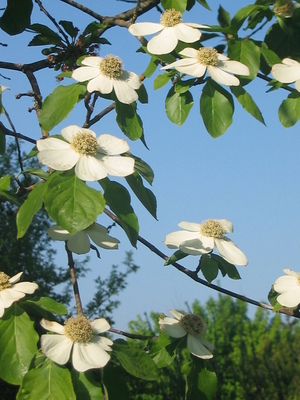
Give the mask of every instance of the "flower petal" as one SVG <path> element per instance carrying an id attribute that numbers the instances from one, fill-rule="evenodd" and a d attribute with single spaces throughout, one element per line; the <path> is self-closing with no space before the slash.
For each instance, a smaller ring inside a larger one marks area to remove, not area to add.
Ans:
<path id="1" fill-rule="evenodd" d="M 50 141 L 52 142 L 47 144 L 51 145 L 55 145 L 53 147 L 40 151 L 37 155 L 38 159 L 41 164 L 46 165 L 51 168 L 57 170 L 68 170 L 72 168 L 76 163 L 80 155 L 72 149 L 71 149 L 69 144 L 58 139 L 50 138 L 42 141 Z M 68 147 L 62 148 L 57 148 L 57 142 L 62 142 Z M 39 150 L 38 142 L 41 142 L 37 140 L 37 146 Z"/>
<path id="2" fill-rule="evenodd" d="M 45 329 L 52 332 L 59 334 L 64 335 L 64 327 L 60 324 L 54 321 L 49 321 L 43 318 L 40 322 L 40 325 Z"/>
<path id="3" fill-rule="evenodd" d="M 60 365 L 66 364 L 70 357 L 70 353 L 73 345 L 73 342 L 64 335 L 52 334 L 46 334 L 41 336 L 41 349 L 44 354 L 50 359 Z"/>
<path id="4" fill-rule="evenodd" d="M 91 92 L 98 91 L 104 94 L 108 94 L 112 92 L 113 88 L 113 80 L 101 74 L 100 75 L 93 79 L 88 82 L 87 88 L 88 92 L 93 93 Z"/>
<path id="5" fill-rule="evenodd" d="M 212 79 L 221 84 L 223 84 L 229 86 L 238 86 L 240 83 L 239 79 L 229 73 L 222 70 L 218 67 L 213 66 L 209 66 L 208 65 L 207 70 Z"/>
<path id="6" fill-rule="evenodd" d="M 165 317 L 164 319 L 160 319 L 159 322 L 160 328 L 171 337 L 178 338 L 184 337 L 187 333 L 185 329 L 179 324 L 179 321 L 169 317 Z"/>
<path id="7" fill-rule="evenodd" d="M 177 45 L 178 41 L 176 34 L 173 27 L 168 27 L 163 29 L 160 33 L 151 39 L 150 40 L 147 45 L 147 49 L 150 53 L 155 54 L 167 54 L 173 51 Z"/>
<path id="8" fill-rule="evenodd" d="M 122 103 L 126 104 L 130 104 L 139 98 L 137 93 L 128 83 L 119 79 L 113 81 L 113 85 L 116 96 L 118 100 Z"/>
<path id="9" fill-rule="evenodd" d="M 4 308 L 8 308 L 9 307 L 16 301 L 17 301 L 25 296 L 25 293 L 13 290 L 13 288 L 9 288 L 1 291 L 0 292 L 0 301 L 3 304 Z"/>
<path id="10" fill-rule="evenodd" d="M 246 76 L 250 75 L 250 71 L 248 67 L 242 63 L 237 61 L 229 60 L 228 61 L 224 60 L 225 61 L 222 61 L 216 66 L 224 71 L 234 74 Z"/>
<path id="11" fill-rule="evenodd" d="M 82 231 L 78 232 L 70 237 L 68 241 L 67 240 L 67 245 L 68 249 L 74 253 L 79 254 L 85 254 L 89 252 L 90 250 L 90 241 L 86 229 Z"/>
<path id="12" fill-rule="evenodd" d="M 123 177 L 130 175 L 134 172 L 134 167 L 135 163 L 134 159 L 130 157 L 114 156 L 112 157 L 106 157 L 102 159 L 102 162 L 109 175 Z"/>
<path id="13" fill-rule="evenodd" d="M 60 151 L 62 150 L 65 151 L 69 149 L 70 149 L 70 145 L 63 140 L 55 138 L 49 137 L 49 138 L 37 140 L 36 145 L 37 145 L 37 149 L 41 152 L 42 151 L 47 151 L 51 150 Z"/>
<path id="14" fill-rule="evenodd" d="M 219 223 L 223 229 L 225 233 L 232 233 L 233 231 L 233 226 L 232 222 L 225 219 L 216 219 L 215 221 L 219 222 Z"/>
<path id="15" fill-rule="evenodd" d="M 185 241 L 188 240 L 193 239 L 197 237 L 197 233 L 193 232 L 185 231 L 180 230 L 182 231 L 175 231 L 170 233 L 166 235 L 164 242 L 167 247 L 172 249 L 177 248 L 179 248 L 180 244 Z"/>
<path id="16" fill-rule="evenodd" d="M 216 248 L 219 253 L 224 259 L 230 263 L 235 264 L 233 265 L 245 266 L 249 263 L 246 257 L 242 251 L 229 239 L 225 237 L 221 239 L 214 238 Z"/>
<path id="17" fill-rule="evenodd" d="M 89 129 L 83 128 L 76 125 L 69 125 L 61 130 L 61 133 L 64 138 L 70 143 L 77 134 L 87 133 L 88 134 L 94 137 L 96 137 L 96 136 L 95 132 Z"/>
<path id="18" fill-rule="evenodd" d="M 197 56 L 197 52 L 199 51 L 193 48 L 188 47 L 186 48 L 185 48 L 181 51 L 178 53 L 183 56 L 192 58 L 196 60 Z"/>
<path id="19" fill-rule="evenodd" d="M 164 29 L 163 25 L 159 23 L 147 22 L 137 22 L 139 23 L 132 24 L 128 29 L 131 34 L 135 36 L 143 36 L 147 35 L 154 34 Z"/>
<path id="20" fill-rule="evenodd" d="M 201 339 L 197 338 L 194 336 L 190 334 L 188 334 L 187 339 L 187 346 L 191 353 L 197 357 L 204 359 L 209 359 L 213 357 L 213 356 L 207 348 L 201 343 Z"/>
<path id="21" fill-rule="evenodd" d="M 283 306 L 292 308 L 298 306 L 300 303 L 300 292 L 299 287 L 297 288 L 281 294 L 277 297 L 277 301 Z"/>
<path id="22" fill-rule="evenodd" d="M 132 88 L 135 89 L 139 89 L 142 84 L 142 83 L 139 76 L 135 73 L 128 71 L 123 71 L 119 79 L 123 81 L 127 84 Z"/>
<path id="23" fill-rule="evenodd" d="M 92 330 L 96 333 L 102 333 L 107 331 L 110 329 L 110 325 L 106 319 L 104 318 L 99 318 L 92 321 L 91 322 Z"/>
<path id="24" fill-rule="evenodd" d="M 199 40 L 201 36 L 201 32 L 197 29 L 194 28 L 187 24 L 183 23 L 180 23 L 174 26 L 174 30 L 178 39 L 179 40 L 186 43 L 191 43 L 195 42 Z"/>
<path id="25" fill-rule="evenodd" d="M 107 172 L 103 164 L 104 163 L 100 161 L 96 157 L 88 155 L 81 155 L 76 165 L 75 170 L 76 175 L 81 179 L 85 181 L 96 181 L 104 178 L 107 176 Z"/>
<path id="26" fill-rule="evenodd" d="M 110 355 L 98 345 L 91 341 L 87 343 L 81 343 L 75 342 L 72 356 L 72 360 L 74 368 L 79 372 L 83 372 L 89 369 L 96 368 L 101 368 L 105 366 L 110 359 Z"/>
<path id="27" fill-rule="evenodd" d="M 100 152 L 104 154 L 111 155 L 118 155 L 126 152 L 129 151 L 129 146 L 126 140 L 118 138 L 112 135 L 108 134 L 103 134 L 98 137 L 97 141 L 100 147 Z"/>
<path id="28" fill-rule="evenodd" d="M 113 345 L 113 341 L 108 338 L 102 336 L 94 335 L 92 339 L 92 342 L 95 343 L 104 350 L 107 351 L 112 351 L 112 350 L 111 346 Z"/>
<path id="29" fill-rule="evenodd" d="M 172 315 L 178 320 L 179 320 L 185 315 L 181 313 L 175 309 L 171 309 L 170 308 L 169 313 Z"/>
<path id="30" fill-rule="evenodd" d="M 183 252 L 190 255 L 199 255 L 206 254 L 212 251 L 213 247 L 209 246 L 206 247 L 203 243 L 203 242 L 199 237 L 193 239 L 184 241 L 180 244 L 179 249 Z M 213 238 L 208 238 L 211 239 Z"/>
<path id="31" fill-rule="evenodd" d="M 99 246 L 106 249 L 117 249 L 118 247 L 119 240 L 109 235 L 108 236 L 107 230 L 106 228 L 96 223 L 95 223 L 86 229 L 86 230 L 92 241 Z"/>
<path id="32" fill-rule="evenodd" d="M 64 241 L 68 240 L 72 236 L 68 231 L 57 225 L 54 225 L 49 228 L 48 227 L 47 233 L 53 240 Z"/>
<path id="33" fill-rule="evenodd" d="M 9 277 L 9 281 L 12 285 L 13 284 L 17 283 L 20 279 L 23 273 L 22 271 L 12 277 L 10 279 Z"/>
<path id="34" fill-rule="evenodd" d="M 300 64 L 294 65 L 288 64 L 288 66 L 285 62 L 285 64 L 276 64 L 272 66 L 271 72 L 275 79 L 280 82 L 285 83 L 290 83 L 300 79 Z"/>
<path id="35" fill-rule="evenodd" d="M 201 226 L 202 224 L 190 222 L 184 221 L 183 221 L 179 223 L 178 226 L 188 231 L 195 232 L 199 233 L 201 230 Z"/>
<path id="36" fill-rule="evenodd" d="M 99 68 L 100 65 L 103 60 L 103 57 L 95 56 L 89 56 L 91 57 L 86 57 L 81 63 L 81 64 L 86 66 L 95 67 Z"/>
<path id="37" fill-rule="evenodd" d="M 32 282 L 22 282 L 18 283 L 13 286 L 13 290 L 27 294 L 31 294 L 35 292 L 34 291 L 38 289 L 38 285 L 36 283 Z"/>
<path id="38" fill-rule="evenodd" d="M 100 72 L 99 68 L 87 66 L 82 66 L 84 67 L 80 67 L 74 70 L 72 74 L 72 78 L 79 82 L 83 82 L 88 81 L 97 77 L 100 73 Z"/>

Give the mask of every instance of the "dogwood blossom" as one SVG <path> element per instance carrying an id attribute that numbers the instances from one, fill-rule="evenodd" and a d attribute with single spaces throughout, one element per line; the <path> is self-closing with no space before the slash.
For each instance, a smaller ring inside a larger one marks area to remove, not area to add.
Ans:
<path id="1" fill-rule="evenodd" d="M 186 48 L 179 53 L 180 55 L 185 57 L 161 68 L 163 70 L 169 69 L 174 67 L 176 70 L 182 73 L 199 78 L 205 75 L 206 70 L 211 77 L 211 78 L 217 82 L 229 86 L 238 86 L 240 83 L 239 79 L 232 74 L 247 76 L 250 74 L 249 68 L 241 62 L 232 60 L 222 54 L 218 53 L 216 49 L 212 48 L 201 47 L 197 50 L 193 48 Z"/>
<path id="2" fill-rule="evenodd" d="M 80 372 L 95 368 L 101 368 L 105 366 L 111 357 L 107 352 L 112 350 L 110 346 L 114 343 L 109 339 L 98 335 L 110 329 L 109 323 L 103 318 L 96 319 L 91 322 L 83 315 L 69 318 L 64 325 L 55 322 L 42 319 L 40 323 L 43 328 L 54 333 L 41 335 L 41 350 L 48 358 L 60 365 L 63 365 L 67 363 L 72 352 L 72 363 L 75 369 Z"/>
<path id="3" fill-rule="evenodd" d="M 300 63 L 294 60 L 289 58 L 282 59 L 282 63 L 276 64 L 274 64 L 271 70 L 272 75 L 273 75 L 276 80 L 282 83 L 290 83 L 295 82 L 295 87 L 300 93 Z"/>
<path id="4" fill-rule="evenodd" d="M 247 265 L 248 261 L 243 252 L 230 240 L 223 234 L 233 232 L 233 226 L 231 222 L 225 219 L 220 220 L 216 219 L 211 219 L 200 223 L 182 222 L 177 225 L 186 230 L 172 232 L 166 236 L 164 243 L 170 248 L 178 248 L 183 252 L 190 255 L 198 255 L 210 253 L 215 247 L 221 256 L 230 263 L 237 265 Z"/>
<path id="5" fill-rule="evenodd" d="M 119 240 L 109 235 L 106 228 L 95 222 L 87 228 L 77 233 L 72 235 L 68 231 L 57 225 L 51 226 L 47 231 L 47 233 L 52 239 L 62 241 L 67 241 L 67 246 L 69 250 L 77 254 L 84 254 L 89 252 L 90 248 L 90 239 L 97 245 L 105 249 L 117 249 L 118 247 Z"/>
<path id="6" fill-rule="evenodd" d="M 22 282 L 18 283 L 20 279 L 23 272 L 20 272 L 12 277 L 10 277 L 6 274 L 0 270 L 0 318 L 3 316 L 5 309 L 9 308 L 14 302 L 22 298 L 27 294 L 32 294 L 38 287 L 37 283 L 27 282 Z"/>
<path id="7" fill-rule="evenodd" d="M 183 314 L 174 309 L 169 311 L 175 318 L 163 316 L 160 317 L 159 320 L 160 329 L 162 330 L 170 336 L 176 338 L 181 338 L 187 335 L 187 346 L 191 353 L 195 356 L 204 359 L 209 359 L 214 356 L 209 352 L 213 350 L 213 345 L 205 339 L 203 335 L 204 335 L 207 329 L 207 325 L 203 319 L 199 315 L 191 314 Z"/>
<path id="8" fill-rule="evenodd" d="M 292 308 L 298 306 L 300 303 L 300 273 L 295 272 L 289 269 L 283 269 L 286 275 L 278 278 L 274 284 L 274 290 L 281 295 L 277 296 L 277 302 L 283 306 Z"/>
<path id="9" fill-rule="evenodd" d="M 158 33 L 158 35 L 154 36 L 147 44 L 147 49 L 150 53 L 159 55 L 162 54 L 167 54 L 173 51 L 177 45 L 179 40 L 186 43 L 192 43 L 198 41 L 201 36 L 201 32 L 197 29 L 202 28 L 208 28 L 208 26 L 195 23 L 182 23 L 182 13 L 174 9 L 166 9 L 164 13 L 162 14 L 160 23 L 146 22 L 140 22 L 133 24 L 129 27 L 129 32 L 135 36 L 143 36 Z"/>
<path id="10" fill-rule="evenodd" d="M 123 70 L 122 60 L 115 56 L 109 55 L 105 57 L 92 56 L 86 58 L 80 63 L 84 66 L 78 68 L 73 71 L 72 76 L 76 81 L 83 82 L 88 81 L 87 88 L 88 92 L 92 93 L 92 92 L 97 91 L 103 94 L 108 94 L 114 91 L 117 98 L 121 103 L 129 104 L 138 99 L 138 95 L 136 90 L 140 88 L 141 84 L 139 76 L 132 72 Z"/>
<path id="11" fill-rule="evenodd" d="M 61 130 L 62 137 L 67 141 L 51 137 L 37 141 L 37 148 L 39 152 L 37 156 L 40 162 L 55 170 L 69 170 L 75 166 L 75 172 L 78 177 L 85 181 L 95 181 L 105 178 L 108 174 L 122 177 L 130 175 L 134 172 L 134 159 L 130 157 L 117 156 L 128 151 L 130 147 L 125 140 L 116 137 L 109 134 L 104 134 L 96 138 L 96 134 L 91 130 L 74 125 L 71 125 Z"/>

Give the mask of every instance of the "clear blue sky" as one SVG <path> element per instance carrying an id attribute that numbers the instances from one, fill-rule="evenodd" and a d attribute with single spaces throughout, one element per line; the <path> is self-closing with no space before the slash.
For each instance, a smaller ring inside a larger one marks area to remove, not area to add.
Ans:
<path id="1" fill-rule="evenodd" d="M 238 267 L 243 280 L 235 281 L 219 276 L 215 283 L 246 296 L 266 301 L 269 289 L 285 267 L 299 271 L 300 224 L 299 207 L 300 198 L 299 181 L 299 124 L 292 128 L 287 129 L 281 126 L 277 114 L 278 107 L 287 94 L 284 90 L 266 94 L 266 83 L 258 80 L 247 87 L 263 113 L 267 127 L 252 119 L 237 103 L 233 124 L 223 136 L 213 140 L 206 131 L 199 114 L 200 87 L 193 88 L 194 106 L 185 124 L 180 127 L 173 125 L 168 119 L 164 111 L 164 102 L 169 86 L 157 91 L 153 91 L 153 78 L 144 81 L 149 97 L 149 105 L 138 104 L 138 111 L 143 121 L 146 140 L 151 151 L 146 150 L 140 141 L 130 144 L 132 153 L 141 157 L 152 166 L 156 175 L 152 189 L 158 200 L 158 221 L 154 220 L 132 195 L 134 208 L 140 220 L 140 234 L 168 255 L 173 253 L 162 243 L 166 234 L 178 229 L 177 224 L 182 220 L 198 222 L 211 218 L 226 218 L 234 223 L 234 233 L 229 236 L 245 253 L 249 261 L 248 267 Z M 90 275 L 79 283 L 84 303 L 90 299 L 94 280 L 99 274 L 106 277 L 112 264 L 121 264 L 127 250 L 134 250 L 134 262 L 141 266 L 138 273 L 130 277 L 127 289 L 120 296 L 121 305 L 115 314 L 116 328 L 125 329 L 128 321 L 145 312 L 152 310 L 166 313 L 171 308 L 183 309 L 185 301 L 191 302 L 197 298 L 202 304 L 211 296 L 216 296 L 215 292 L 192 281 L 171 266 L 165 267 L 163 261 L 139 243 L 137 250 L 133 249 L 120 228 L 114 228 L 112 234 L 122 240 L 119 251 L 101 251 L 101 260 L 97 259 L 94 252 L 90 253 Z M 1 70 L 2 74 L 11 78 L 10 82 L 1 78 L 0 83 L 11 87 L 10 92 L 4 92 L 4 103 L 15 125 L 17 131 L 37 139 L 40 134 L 35 114 L 26 112 L 31 103 L 29 98 L 14 99 L 17 93 L 26 92 L 29 88 L 26 78 L 19 73 Z M 148 57 L 136 52 L 140 42 L 123 29 L 110 29 L 105 36 L 113 45 L 101 47 L 100 55 L 113 54 L 121 57 L 125 68 L 141 75 L 148 63 Z M 11 38 L 0 31 L 0 42 L 9 44 L 8 48 L 0 48 L 2 60 L 14 62 L 31 62 L 42 58 L 39 47 L 35 49 L 25 46 L 32 36 Z M 199 5 L 191 12 L 184 14 L 184 21 L 211 24 L 217 23 L 216 13 L 220 3 L 233 15 L 236 10 L 249 2 L 208 1 L 214 12 L 207 11 Z M 70 14 L 70 8 L 58 1 L 44 1 L 44 6 L 58 19 L 69 19 L 74 14 L 79 28 L 83 28 L 92 20 L 75 10 Z M 91 128 L 98 134 L 108 132 L 122 138 L 122 134 L 115 121 L 115 117 L 112 113 Z M 125 9 L 129 4 L 113 0 L 99 3 L 94 10 L 104 15 L 111 15 Z M 55 72 L 37 72 L 42 91 L 46 95 L 56 87 Z M 51 134 L 59 133 L 61 128 L 70 124 L 82 125 L 84 121 L 84 109 L 80 104 L 69 118 L 53 130 Z M 66 265 L 66 257 L 63 251 L 63 244 L 58 243 L 58 266 Z M 181 263 L 193 269 L 199 260 L 195 257 L 188 257 Z M 158 22 L 159 15 L 155 11 L 141 17 L 139 21 L 153 20 Z M 97 221 L 108 226 L 110 221 L 101 215 Z M 110 103 L 105 100 L 101 100 L 98 111 Z M 87 6 L 94 7 L 95 1 L 84 1 Z M 250 314 L 255 309 L 249 306 Z"/>

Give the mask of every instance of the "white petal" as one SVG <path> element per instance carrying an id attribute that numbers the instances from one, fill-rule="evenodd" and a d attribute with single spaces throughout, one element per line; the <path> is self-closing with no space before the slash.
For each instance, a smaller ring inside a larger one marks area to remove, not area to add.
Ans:
<path id="1" fill-rule="evenodd" d="M 117 98 L 120 102 L 126 104 L 130 104 L 139 98 L 137 93 L 128 83 L 121 80 L 114 80 L 113 83 L 114 90 Z"/>
<path id="2" fill-rule="evenodd" d="M 108 78 L 104 75 L 100 74 L 100 75 L 93 79 L 88 82 L 87 88 L 88 92 L 93 93 L 91 92 L 98 91 L 104 94 L 108 94 L 112 92 L 113 88 L 113 79 Z"/>
<path id="3" fill-rule="evenodd" d="M 124 153 L 128 151 L 129 151 L 129 146 L 126 140 L 118 138 L 112 135 L 108 134 L 103 134 L 98 137 L 97 141 L 100 147 L 100 152 L 109 155 L 116 155 Z"/>
<path id="4" fill-rule="evenodd" d="M 207 68 L 208 72 L 212 79 L 221 84 L 223 84 L 229 86 L 238 86 L 240 82 L 239 79 L 229 73 L 226 72 L 217 67 L 212 66 L 208 66 Z"/>
<path id="5" fill-rule="evenodd" d="M 79 158 L 79 154 L 69 147 L 69 148 L 62 150 L 55 149 L 40 151 L 37 155 L 38 159 L 41 164 L 46 165 L 51 168 L 59 171 L 66 170 L 73 168 Z"/>
<path id="6" fill-rule="evenodd" d="M 38 140 L 37 140 L 36 144 L 37 148 L 39 151 L 54 150 L 59 151 L 63 150 L 65 151 L 69 149 L 70 149 L 70 145 L 63 140 L 55 138 L 49 137 L 49 138 Z"/>
<path id="7" fill-rule="evenodd" d="M 195 59 L 196 59 L 197 55 L 197 50 L 193 48 L 188 47 L 179 52 L 179 54 L 185 56 L 185 57 L 189 57 Z"/>
<path id="8" fill-rule="evenodd" d="M 89 129 L 83 128 L 76 125 L 69 125 L 61 130 L 61 133 L 64 138 L 70 143 L 77 134 L 87 133 L 88 134 L 94 137 L 96 137 L 96 136 L 95 132 Z"/>
<path id="9" fill-rule="evenodd" d="M 297 277 L 297 280 L 300 276 L 300 273 L 294 271 L 290 269 L 283 269 L 283 273 L 284 272 L 288 275 L 292 276 Z"/>
<path id="10" fill-rule="evenodd" d="M 299 289 L 300 291 L 300 287 L 298 281 L 298 277 L 290 275 L 286 275 L 288 276 L 284 276 L 280 277 L 275 281 L 274 286 L 275 291 L 279 293 L 290 292 L 288 291 Z"/>
<path id="11" fill-rule="evenodd" d="M 9 277 L 9 282 L 12 284 L 17 283 L 20 279 L 23 273 L 24 272 L 19 272 L 19 273 L 10 278 Z"/>
<path id="12" fill-rule="evenodd" d="M 202 240 L 198 237 L 193 239 L 184 241 L 180 244 L 179 249 L 185 253 L 191 255 L 199 255 L 206 254 L 210 252 L 211 252 L 212 248 L 211 246 L 205 247 Z"/>
<path id="13" fill-rule="evenodd" d="M 174 25 L 174 30 L 178 39 L 179 40 L 186 43 L 191 43 L 195 42 L 199 40 L 201 36 L 201 32 L 199 30 L 192 27 L 184 23 L 180 23 L 175 26 Z"/>
<path id="14" fill-rule="evenodd" d="M 184 221 L 182 221 L 177 225 L 184 229 L 193 232 L 197 232 L 199 233 L 201 229 L 202 224 L 190 222 Z"/>
<path id="15" fill-rule="evenodd" d="M 275 79 L 283 83 L 290 83 L 300 79 L 300 64 L 296 65 L 276 64 L 272 66 L 271 72 Z"/>
<path id="16" fill-rule="evenodd" d="M 170 308 L 169 313 L 172 315 L 178 320 L 179 320 L 185 315 L 181 313 L 175 309 L 171 309 Z"/>
<path id="17" fill-rule="evenodd" d="M 173 67 L 178 71 L 187 75 L 190 75 L 196 77 L 201 77 L 205 74 L 207 66 L 200 64 L 197 60 L 190 58 L 186 58 L 177 61 L 167 66 L 160 68 L 163 69 L 168 69 Z"/>
<path id="18" fill-rule="evenodd" d="M 43 318 L 40 322 L 40 325 L 45 329 L 52 332 L 63 335 L 64 333 L 64 327 L 60 324 L 54 321 L 49 321 Z"/>
<path id="19" fill-rule="evenodd" d="M 216 67 L 220 68 L 225 71 L 234 74 L 246 76 L 250 75 L 250 71 L 248 67 L 240 62 L 231 60 L 227 60 L 229 61 L 221 61 Z"/>
<path id="20" fill-rule="evenodd" d="M 213 221 L 215 221 L 219 222 L 219 223 L 223 229 L 225 233 L 232 233 L 233 231 L 233 226 L 232 222 L 225 219 L 217 219 Z"/>
<path id="21" fill-rule="evenodd" d="M 277 297 L 277 301 L 283 306 L 288 307 L 294 307 L 298 306 L 299 303 L 300 305 L 300 291 L 298 287 L 297 289 L 291 290 L 282 294 L 281 294 Z"/>
<path id="22" fill-rule="evenodd" d="M 67 245 L 68 249 L 74 253 L 79 254 L 85 254 L 89 252 L 90 250 L 90 241 L 87 233 L 85 229 L 73 235 L 72 234 L 70 238 L 67 242 Z"/>
<path id="23" fill-rule="evenodd" d="M 101 226 L 101 225 L 95 223 L 88 228 L 87 229 L 88 234 L 93 242 L 99 246 L 106 249 L 117 249 L 118 247 L 119 240 L 109 235 L 108 234 L 106 228 Z"/>
<path id="24" fill-rule="evenodd" d="M 178 338 L 184 337 L 187 333 L 185 329 L 180 325 L 178 321 L 172 318 L 166 317 L 164 319 L 159 321 L 160 328 L 171 337 Z"/>
<path id="25" fill-rule="evenodd" d="M 64 241 L 68 240 L 72 235 L 66 230 L 61 227 L 57 225 L 54 225 L 49 228 L 48 227 L 47 233 L 53 240 Z"/>
<path id="26" fill-rule="evenodd" d="M 150 40 L 147 45 L 147 49 L 150 53 L 155 54 L 167 54 L 172 52 L 175 48 L 178 42 L 178 40 L 176 36 L 176 34 L 173 27 L 169 27 L 171 28 L 165 28 L 157 35 Z"/>
<path id="27" fill-rule="evenodd" d="M 83 372 L 89 369 L 96 368 L 101 368 L 106 365 L 110 358 L 109 354 L 98 345 L 90 341 L 89 343 L 74 343 L 72 358 L 72 362 L 75 369 L 80 372 Z"/>
<path id="28" fill-rule="evenodd" d="M 102 162 L 109 175 L 123 177 L 130 175 L 134 172 L 134 166 L 135 162 L 133 158 L 130 157 L 114 156 L 112 157 L 107 157 L 103 158 Z"/>
<path id="29" fill-rule="evenodd" d="M 120 77 L 121 80 L 125 81 L 128 85 L 134 89 L 139 89 L 142 83 L 139 76 L 136 74 L 132 72 L 128 71 L 123 71 L 121 76 Z"/>
<path id="30" fill-rule="evenodd" d="M 207 348 L 202 344 L 200 339 L 195 337 L 190 334 L 188 334 L 187 341 L 187 346 L 191 353 L 197 357 L 204 359 L 209 359 L 213 357 L 213 356 Z"/>
<path id="31" fill-rule="evenodd" d="M 87 57 L 81 62 L 83 66 L 84 65 L 92 67 L 98 67 L 99 69 L 100 64 L 103 60 L 103 58 L 102 57 L 94 56 L 89 56 L 91 57 Z"/>
<path id="32" fill-rule="evenodd" d="M 298 66 L 300 69 L 300 63 L 295 60 L 288 58 L 286 58 L 282 60 L 282 63 L 290 66 Z M 299 6 L 300 8 L 300 5 Z"/>
<path id="33" fill-rule="evenodd" d="M 113 345 L 113 341 L 108 338 L 102 336 L 94 335 L 91 341 L 94 343 L 95 343 L 104 350 L 107 351 L 112 351 L 112 350 L 111 346 Z"/>
<path id="34" fill-rule="evenodd" d="M 202 28 L 206 29 L 210 28 L 210 26 L 205 24 L 192 23 L 188 22 L 187 24 L 187 22 L 185 23 L 184 24 L 193 28 L 197 28 L 200 29 Z"/>
<path id="35" fill-rule="evenodd" d="M 107 331 L 110 329 L 110 325 L 105 318 L 100 318 L 96 319 L 91 322 L 92 330 L 96 333 L 102 333 Z"/>
<path id="36" fill-rule="evenodd" d="M 185 241 L 188 240 L 193 239 L 197 237 L 197 233 L 193 232 L 185 231 L 175 231 L 166 235 L 164 242 L 167 247 L 173 249 L 175 248 L 179 248 L 180 244 Z"/>
<path id="37" fill-rule="evenodd" d="M 216 248 L 219 253 L 224 259 L 230 263 L 235 264 L 233 265 L 245 266 L 249 263 L 246 257 L 242 251 L 229 239 L 225 237 L 222 239 L 214 239 Z"/>
<path id="38" fill-rule="evenodd" d="M 73 342 L 64 335 L 51 334 L 41 335 L 41 349 L 44 354 L 50 359 L 60 365 L 66 364 L 70 357 L 70 353 L 73 345 Z"/>
<path id="39" fill-rule="evenodd" d="M 164 29 L 163 25 L 159 23 L 147 22 L 137 22 L 139 23 L 132 24 L 128 29 L 131 34 L 135 36 L 143 36 L 147 35 L 154 34 Z"/>
<path id="40" fill-rule="evenodd" d="M 74 70 L 72 74 L 72 78 L 79 82 L 83 82 L 88 81 L 97 77 L 100 73 L 100 72 L 99 68 L 84 66 L 85 67 L 80 67 Z"/>
<path id="41" fill-rule="evenodd" d="M 10 288 L 0 291 L 0 302 L 3 304 L 4 308 L 8 308 L 9 307 L 16 301 L 17 301 L 25 296 L 25 294 L 21 292 L 15 291 L 11 288 Z"/>
<path id="42" fill-rule="evenodd" d="M 96 157 L 88 155 L 81 155 L 76 165 L 75 170 L 76 175 L 81 179 L 85 181 L 96 181 L 104 178 L 107 176 L 107 172 L 102 162 L 99 161 Z"/>
<path id="43" fill-rule="evenodd" d="M 38 289 L 38 285 L 36 283 L 30 282 L 22 282 L 18 283 L 13 286 L 13 290 L 27 294 L 31 294 L 35 292 L 34 291 Z"/>

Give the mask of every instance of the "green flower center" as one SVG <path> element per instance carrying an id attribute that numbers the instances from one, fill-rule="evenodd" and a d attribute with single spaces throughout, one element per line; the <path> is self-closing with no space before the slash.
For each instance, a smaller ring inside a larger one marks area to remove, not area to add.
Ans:
<path id="1" fill-rule="evenodd" d="M 168 9 L 162 14 L 161 19 L 161 24 L 165 26 L 166 27 L 172 27 L 178 24 L 182 21 L 182 13 L 172 8 L 173 9 Z"/>
<path id="2" fill-rule="evenodd" d="M 12 286 L 10 282 L 9 281 L 10 277 L 6 274 L 4 272 L 0 271 L 0 291 L 4 290 L 5 289 L 10 288 Z"/>
<path id="3" fill-rule="evenodd" d="M 219 61 L 217 56 L 218 54 L 217 50 L 213 48 L 209 48 L 203 47 L 197 51 L 197 55 L 196 56 L 198 62 L 203 65 L 210 66 L 215 66 L 217 65 Z"/>
<path id="4" fill-rule="evenodd" d="M 202 335 L 204 330 L 205 330 L 205 326 L 204 322 L 200 316 L 199 315 L 191 314 L 186 314 L 180 319 L 179 323 L 187 332 L 187 333 L 192 335 L 198 337 Z"/>
<path id="5" fill-rule="evenodd" d="M 274 4 L 274 12 L 279 15 L 288 16 L 292 16 L 294 9 L 294 5 L 292 1 L 293 0 L 287 0 L 285 1 L 279 1 Z"/>
<path id="6" fill-rule="evenodd" d="M 95 155 L 99 149 L 99 145 L 95 137 L 91 134 L 87 132 L 78 132 L 73 138 L 70 144 L 71 147 L 77 152 L 81 154 L 91 155 Z"/>
<path id="7" fill-rule="evenodd" d="M 91 339 L 93 335 L 93 333 L 90 322 L 84 315 L 77 315 L 79 316 L 69 318 L 65 323 L 64 327 L 65 335 L 74 342 L 85 343 L 89 342 Z"/>
<path id="8" fill-rule="evenodd" d="M 224 234 L 225 233 L 223 228 L 219 222 L 214 220 L 208 220 L 201 224 L 200 232 L 204 235 L 204 236 L 218 238 L 222 238 Z"/>
<path id="9" fill-rule="evenodd" d="M 118 79 L 121 75 L 123 71 L 122 64 L 122 60 L 117 57 L 110 55 L 108 55 L 101 61 L 100 66 L 100 72 L 104 75 L 112 79 Z"/>

